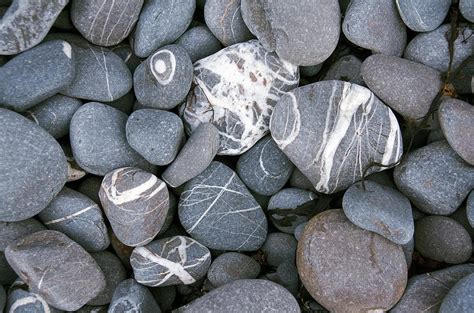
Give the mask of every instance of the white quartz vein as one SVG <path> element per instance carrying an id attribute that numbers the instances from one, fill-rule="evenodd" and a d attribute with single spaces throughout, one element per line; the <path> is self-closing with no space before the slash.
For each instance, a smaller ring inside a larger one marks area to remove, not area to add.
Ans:
<path id="1" fill-rule="evenodd" d="M 43 223 L 46 225 L 48 225 L 58 223 L 63 221 L 68 220 L 72 218 L 80 215 L 94 208 L 98 208 L 97 204 L 94 204 L 78 211 L 63 217 L 46 222 Z"/>

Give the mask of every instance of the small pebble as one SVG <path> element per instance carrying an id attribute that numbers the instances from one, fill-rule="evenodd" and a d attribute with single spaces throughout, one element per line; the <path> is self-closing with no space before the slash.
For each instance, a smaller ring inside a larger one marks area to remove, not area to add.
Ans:
<path id="1" fill-rule="evenodd" d="M 459 280 L 450 290 L 443 300 L 439 312 L 441 313 L 464 312 L 468 312 L 474 308 L 474 274 L 470 274 Z"/>
<path id="2" fill-rule="evenodd" d="M 437 0 L 428 2 L 424 1 L 396 0 L 396 4 L 401 17 L 406 26 L 412 30 L 418 32 L 426 32 L 434 30 L 442 24 L 448 13 L 451 4 L 451 0 Z"/>
<path id="3" fill-rule="evenodd" d="M 190 58 L 193 63 L 196 61 L 218 52 L 222 47 L 220 42 L 211 32 L 208 27 L 204 26 L 198 26 L 191 28 L 182 35 L 176 42 L 186 50 Z"/>
<path id="4" fill-rule="evenodd" d="M 228 252 L 218 256 L 212 263 L 206 276 L 214 287 L 219 287 L 239 279 L 253 279 L 258 277 L 261 269 L 259 263 L 250 257 L 244 254 L 233 252 Z"/>
<path id="5" fill-rule="evenodd" d="M 148 288 L 138 283 L 132 278 L 123 281 L 118 285 L 114 292 L 110 305 L 108 309 L 108 313 L 140 312 L 161 313 L 160 308 L 154 299 L 152 294 Z"/>

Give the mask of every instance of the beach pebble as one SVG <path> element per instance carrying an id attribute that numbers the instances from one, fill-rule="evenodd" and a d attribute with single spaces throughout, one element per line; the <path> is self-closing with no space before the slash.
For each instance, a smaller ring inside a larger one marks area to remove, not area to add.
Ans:
<path id="1" fill-rule="evenodd" d="M 144 106 L 149 107 L 168 110 L 173 108 L 183 101 L 190 90 L 193 77 L 193 66 L 190 58 L 186 50 L 182 47 L 178 45 L 169 45 L 160 49 L 152 54 L 136 68 L 133 79 L 134 83 L 134 91 L 138 101 Z"/>
<path id="2" fill-rule="evenodd" d="M 451 0 L 437 0 L 428 2 L 422 1 L 400 0 L 396 0 L 396 4 L 401 17 L 406 26 L 412 30 L 418 32 L 426 32 L 434 30 L 442 24 L 448 13 L 451 4 Z"/>
<path id="3" fill-rule="evenodd" d="M 267 236 L 267 220 L 262 209 L 234 171 L 220 162 L 213 161 L 207 169 L 186 184 L 181 195 L 178 207 L 179 220 L 186 231 L 195 239 L 210 249 L 238 251 L 254 251 L 261 247 Z"/>
<path id="4" fill-rule="evenodd" d="M 217 52 L 222 48 L 220 41 L 212 34 L 208 27 L 204 26 L 197 26 L 191 28 L 184 33 L 176 42 L 186 50 L 192 62 L 199 60 Z"/>
<path id="5" fill-rule="evenodd" d="M 175 114 L 171 112 L 155 109 L 140 109 L 132 113 L 129 117 L 126 124 L 126 136 L 129 145 L 151 164 L 163 166 L 171 163 L 175 158 L 185 139 L 184 127 L 180 118 Z"/>
<path id="6" fill-rule="evenodd" d="M 441 313 L 464 312 L 469 312 L 474 306 L 474 274 L 470 274 L 458 281 L 450 290 L 444 299 L 441 305 L 439 312 Z"/>
<path id="7" fill-rule="evenodd" d="M 349 82 L 361 85 L 364 85 L 364 82 L 361 76 L 361 69 L 362 61 L 357 57 L 353 55 L 347 55 L 340 58 L 333 63 L 328 70 L 324 76 L 323 80 L 340 80 Z"/>
<path id="8" fill-rule="evenodd" d="M 138 312 L 144 312 L 162 313 L 152 294 L 148 288 L 138 283 L 133 279 L 128 279 L 121 282 L 117 287 L 114 292 L 112 300 L 108 309 L 108 313 Z"/>
<path id="9" fill-rule="evenodd" d="M 275 107 L 270 124 L 271 134 L 278 146 L 312 183 L 318 192 L 329 194 L 342 190 L 359 180 L 366 174 L 386 169 L 382 167 L 369 166 L 374 162 L 389 166 L 399 160 L 402 154 L 401 134 L 398 122 L 392 111 L 386 106 L 367 88 L 346 82 L 340 81 L 323 81 L 294 89 L 282 96 Z"/>
<path id="10" fill-rule="evenodd" d="M 459 9 L 461 13 L 465 19 L 472 23 L 474 23 L 474 2 L 473 4 L 472 0 L 460 0 L 459 5 Z"/>
<path id="11" fill-rule="evenodd" d="M 17 279 L 10 287 L 8 291 L 8 297 L 6 305 L 6 312 L 13 313 L 26 313 L 30 312 L 39 313 L 60 313 L 65 312 L 49 305 L 44 298 L 37 294 L 30 292 L 28 286 L 24 282 L 19 279 Z M 0 303 L 0 311 L 2 307 Z"/>
<path id="12" fill-rule="evenodd" d="M 135 247 L 130 258 L 135 278 L 138 282 L 144 285 L 153 287 L 175 285 L 182 284 L 187 285 L 192 284 L 205 276 L 211 263 L 211 255 L 209 249 L 191 238 L 183 236 L 175 236 L 154 241 L 142 247 Z"/>
<path id="13" fill-rule="evenodd" d="M 253 279 L 258 277 L 261 269 L 259 263 L 247 255 L 235 252 L 228 252 L 218 256 L 212 263 L 206 276 L 214 287 L 218 287 L 239 279 Z"/>
<path id="14" fill-rule="evenodd" d="M 267 264 L 274 267 L 278 267 L 282 263 L 287 261 L 291 262 L 295 262 L 295 258 L 297 243 L 293 235 L 289 234 L 278 232 L 268 234 L 267 238 L 265 242 L 261 248 L 261 251 L 264 253 Z"/>

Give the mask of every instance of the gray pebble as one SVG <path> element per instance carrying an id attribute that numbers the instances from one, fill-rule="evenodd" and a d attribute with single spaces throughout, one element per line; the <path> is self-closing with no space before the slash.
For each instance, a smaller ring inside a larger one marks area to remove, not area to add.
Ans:
<path id="1" fill-rule="evenodd" d="M 293 262 L 285 261 L 278 266 L 275 272 L 266 273 L 265 278 L 270 280 L 281 285 L 291 292 L 293 295 L 297 295 L 298 288 L 299 278 L 297 269 Z"/>
<path id="2" fill-rule="evenodd" d="M 361 67 L 362 63 L 360 59 L 353 55 L 346 55 L 336 60 L 330 67 L 324 76 L 323 80 L 340 80 L 357 84 L 364 85 L 364 82 L 361 76 Z"/>
<path id="3" fill-rule="evenodd" d="M 425 1 L 396 0 L 396 4 L 401 17 L 406 26 L 412 30 L 418 32 L 426 32 L 434 30 L 442 24 L 448 13 L 451 4 L 451 0 L 436 0 L 427 2 Z"/>
<path id="4" fill-rule="evenodd" d="M 463 278 L 458 281 L 449 291 L 443 300 L 440 308 L 439 313 L 466 312 L 468 312 L 474 308 L 474 274 L 469 274 Z"/>
<path id="5" fill-rule="evenodd" d="M 282 263 L 287 261 L 291 262 L 295 262 L 295 256 L 296 252 L 297 242 L 293 236 L 289 234 L 278 232 L 268 234 L 267 238 L 261 249 L 265 256 L 265 259 L 268 265 L 275 267 L 277 267 Z"/>
<path id="6" fill-rule="evenodd" d="M 188 53 L 191 60 L 193 62 L 206 57 L 219 51 L 222 47 L 219 41 L 206 26 L 196 26 L 186 31 L 186 32 L 175 42 L 184 48 Z"/>
<path id="7" fill-rule="evenodd" d="M 148 312 L 159 313 L 161 312 L 160 308 L 154 299 L 152 294 L 148 288 L 138 283 L 133 279 L 128 279 L 120 283 L 115 290 L 113 296 L 111 303 L 108 309 L 108 313 L 116 313 L 133 312 L 142 313 Z"/>
<path id="8" fill-rule="evenodd" d="M 98 204 L 100 203 L 99 192 L 100 187 L 102 182 L 102 178 L 101 177 L 93 176 L 87 176 L 85 179 L 81 180 L 76 190 L 86 196 L 93 200 L 94 202 Z"/>
<path id="9" fill-rule="evenodd" d="M 49 305 L 43 297 L 37 294 L 30 292 L 28 286 L 24 282 L 19 279 L 17 279 L 10 287 L 8 291 L 8 297 L 5 312 L 14 313 L 60 313 L 65 312 Z"/>
<path id="10" fill-rule="evenodd" d="M 112 253 L 108 251 L 103 251 L 92 253 L 91 255 L 97 263 L 102 271 L 105 277 L 106 285 L 104 289 L 94 298 L 90 300 L 87 304 L 90 305 L 105 305 L 110 303 L 112 299 L 114 291 L 119 284 L 126 279 L 127 275 L 126 271 L 120 260 L 117 256 Z"/>
<path id="11" fill-rule="evenodd" d="M 252 279 L 257 278 L 260 272 L 260 266 L 258 262 L 250 257 L 244 254 L 233 252 L 228 252 L 218 256 L 212 263 L 208 271 L 207 276 L 210 282 L 214 287 L 218 287 L 239 279 Z"/>
<path id="12" fill-rule="evenodd" d="M 459 9 L 464 18 L 472 23 L 474 23 L 474 3 L 471 1 L 473 0 L 460 0 L 459 5 Z"/>

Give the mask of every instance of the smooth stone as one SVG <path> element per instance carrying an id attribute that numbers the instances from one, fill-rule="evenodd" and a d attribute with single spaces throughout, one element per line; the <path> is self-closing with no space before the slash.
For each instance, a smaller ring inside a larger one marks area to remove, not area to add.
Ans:
<path id="1" fill-rule="evenodd" d="M 133 91 L 130 91 L 130 92 L 119 98 L 113 101 L 109 102 L 105 102 L 104 104 L 111 106 L 123 112 L 128 115 L 132 114 L 134 104 L 136 100 Z"/>
<path id="2" fill-rule="evenodd" d="M 108 309 L 108 313 L 138 312 L 147 312 L 160 313 L 161 311 L 152 294 L 148 288 L 138 283 L 133 279 L 127 279 L 120 283 L 115 290 L 113 296 L 111 303 Z"/>
<path id="3" fill-rule="evenodd" d="M 155 109 L 140 109 L 132 113 L 128 118 L 126 125 L 126 136 L 129 145 L 151 164 L 163 166 L 171 163 L 176 157 L 180 148 L 185 140 L 184 126 L 179 116 L 171 112 Z"/>
<path id="4" fill-rule="evenodd" d="M 363 62 L 361 73 L 364 80 L 368 87 L 387 105 L 407 119 L 421 122 L 422 118 L 427 114 L 433 101 L 439 92 L 443 84 L 440 73 L 436 70 L 422 64 L 396 57 L 377 54 L 369 57 Z"/>
<path id="5" fill-rule="evenodd" d="M 177 285 L 180 284 L 188 285 L 194 283 L 205 276 L 211 263 L 211 255 L 209 249 L 193 239 L 185 236 L 175 236 L 154 241 L 142 247 L 135 247 L 130 258 L 135 278 L 137 282 L 150 287 Z"/>
<path id="6" fill-rule="evenodd" d="M 353 55 L 346 55 L 336 60 L 330 67 L 324 76 L 323 80 L 340 80 L 357 84 L 364 85 L 364 81 L 361 76 L 361 69 L 362 61 L 357 57 Z"/>
<path id="7" fill-rule="evenodd" d="M 120 57 L 110 50 L 106 48 L 95 46 L 91 44 L 80 45 L 73 43 L 73 49 L 76 60 L 76 70 L 74 79 L 70 85 L 60 91 L 61 93 L 70 97 L 94 101 L 102 101 L 106 102 L 118 99 L 128 93 L 132 87 L 132 76 L 126 64 Z"/>
<path id="8" fill-rule="evenodd" d="M 467 199 L 466 206 L 466 210 L 467 218 L 469 222 L 470 226 L 474 228 L 474 192 L 472 191 L 471 191 Z"/>
<path id="9" fill-rule="evenodd" d="M 459 9 L 461 13 L 465 19 L 472 23 L 474 23 L 474 5 L 472 1 L 473 0 L 460 0 L 459 5 Z"/>
<path id="10" fill-rule="evenodd" d="M 216 155 L 219 147 L 219 133 L 216 127 L 209 123 L 203 123 L 192 133 L 190 137 L 185 143 L 183 147 L 179 152 L 175 159 L 166 169 L 162 174 L 162 178 L 166 183 L 172 187 L 177 187 L 182 185 L 200 174 L 209 166 Z"/>
<path id="11" fill-rule="evenodd" d="M 94 259 L 79 245 L 60 232 L 51 230 L 44 230 L 24 237 L 9 245 L 4 252 L 9 263 L 22 280 L 26 282 L 32 292 L 41 296 L 51 305 L 59 309 L 70 311 L 77 310 L 101 292 L 105 287 L 105 277 Z"/>
<path id="12" fill-rule="evenodd" d="M 474 167 L 470 166 L 461 159 L 451 148 L 446 141 L 438 141 L 411 152 L 404 158 L 400 164 L 395 167 L 394 174 L 394 179 L 397 186 L 400 191 L 411 200 L 414 205 L 421 211 L 428 214 L 444 215 L 448 215 L 454 212 L 461 204 L 468 194 L 474 187 Z"/>
<path id="13" fill-rule="evenodd" d="M 240 279 L 254 279 L 258 277 L 261 268 L 258 262 L 252 258 L 244 254 L 233 252 L 228 252 L 218 256 L 212 263 L 207 273 L 207 277 L 213 286 L 218 287 Z"/>
<path id="14" fill-rule="evenodd" d="M 298 211 L 306 208 L 310 209 L 316 206 L 317 199 L 317 195 L 311 191 L 293 188 L 287 188 L 281 190 L 270 198 L 267 211 L 270 219 L 276 228 L 281 231 L 289 234 L 293 234 L 297 226 L 308 221 L 307 215 Z"/>
<path id="15" fill-rule="evenodd" d="M 110 242 L 107 232 L 107 228 L 102 217 L 102 212 L 97 203 L 78 192 L 68 188 L 64 187 L 61 191 L 38 216 L 47 228 L 61 232 L 82 246 L 86 251 L 93 252 L 105 250 L 109 246 Z"/>
<path id="16" fill-rule="evenodd" d="M 204 7 L 204 16 L 205 22 L 209 29 L 214 35 L 224 46 L 228 46 L 249 40 L 254 37 L 245 24 L 241 14 L 241 0 L 207 0 Z"/>
<path id="17" fill-rule="evenodd" d="M 472 243 L 470 235 L 463 226 L 451 218 L 443 216 L 427 216 L 416 222 L 415 231 L 415 248 L 421 255 L 436 261 L 454 264 L 458 264 L 466 262 L 471 257 L 472 251 Z"/>
<path id="18" fill-rule="evenodd" d="M 283 287 L 275 283 L 261 279 L 244 279 L 237 280 L 215 289 L 192 302 L 178 312 L 180 313 L 203 312 L 215 313 L 222 312 L 234 313 L 247 312 L 276 312 L 299 313 L 300 309 L 298 303 L 292 294 Z"/>
<path id="19" fill-rule="evenodd" d="M 371 50 L 374 53 L 380 53 L 388 55 L 401 56 L 405 48 L 407 39 L 406 27 L 400 17 L 394 0 L 353 0 L 348 7 L 342 25 L 342 30 L 347 39 L 354 44 L 360 47 Z"/>
<path id="20" fill-rule="evenodd" d="M 6 12 L 0 20 L 0 55 L 10 55 L 17 54 L 23 51 L 31 48 L 39 44 L 50 30 L 58 16 L 64 7 L 68 4 L 69 0 L 54 0 L 50 1 L 24 0 L 14 0 Z"/>
<path id="21" fill-rule="evenodd" d="M 174 302 L 176 298 L 177 291 L 176 290 L 176 286 L 168 286 L 164 287 L 150 288 L 154 298 L 159 306 L 163 311 L 171 311 Z"/>
<path id="22" fill-rule="evenodd" d="M 136 168 L 128 167 L 124 167 L 113 171 L 107 174 L 103 179 L 99 194 L 101 200 L 102 206 L 115 234 L 120 241 L 126 245 L 131 246 L 140 246 L 148 244 L 157 235 L 164 223 L 168 212 L 169 204 L 169 194 L 165 183 L 152 174 Z"/>
<path id="23" fill-rule="evenodd" d="M 56 196 L 66 183 L 68 167 L 65 155 L 61 147 L 51 135 L 33 122 L 15 112 L 0 108 L 0 163 L 0 171 L 2 178 L 0 185 L 0 221 L 14 222 L 24 220 L 35 215 L 45 208 L 52 199 Z"/>
<path id="24" fill-rule="evenodd" d="M 340 81 L 323 81 L 294 89 L 282 96 L 275 107 L 270 124 L 271 135 L 279 147 L 295 165 L 312 183 L 318 192 L 330 194 L 347 188 L 355 182 L 360 180 L 364 175 L 383 170 L 395 163 L 401 158 L 403 148 L 401 134 L 397 119 L 391 110 L 384 104 L 367 88 L 346 82 Z"/>
<path id="25" fill-rule="evenodd" d="M 120 57 L 121 57 L 129 69 L 132 74 L 133 74 L 136 68 L 141 64 L 143 60 L 134 54 L 134 52 L 129 44 L 122 42 L 122 43 L 113 47 L 111 47 L 111 50 Z"/>
<path id="26" fill-rule="evenodd" d="M 295 167 L 293 172 L 291 176 L 290 177 L 289 183 L 290 187 L 300 189 L 311 191 L 314 191 L 314 187 L 313 185 L 309 180 L 299 169 Z"/>
<path id="27" fill-rule="evenodd" d="M 296 239 L 292 235 L 284 233 L 278 232 L 268 234 L 267 238 L 261 249 L 265 256 L 265 259 L 268 265 L 275 267 L 277 267 L 282 263 L 288 261 L 292 263 L 295 262 L 295 257 L 296 253 L 297 243 Z"/>
<path id="28" fill-rule="evenodd" d="M 205 171 L 188 182 L 184 187 L 178 206 L 178 213 L 181 224 L 192 237 L 210 249 L 237 251 L 255 251 L 261 247 L 267 237 L 267 222 L 264 212 L 234 171 L 220 162 L 213 161 Z"/>
<path id="29" fill-rule="evenodd" d="M 168 110 L 173 108 L 184 101 L 190 89 L 193 77 L 193 65 L 187 51 L 179 45 L 168 45 L 158 50 L 152 54 L 136 68 L 133 78 L 134 84 L 134 91 L 138 101 L 144 106 L 149 107 Z"/>
<path id="30" fill-rule="evenodd" d="M 397 304 L 391 311 L 393 313 L 417 313 L 421 312 L 430 313 L 437 313 L 444 298 L 451 288 L 462 278 L 470 274 L 474 273 L 474 264 L 463 264 L 461 265 L 453 266 L 437 271 L 414 276 L 409 279 L 405 292 L 400 300 Z"/>
<path id="31" fill-rule="evenodd" d="M 179 39 L 175 42 L 186 50 L 192 62 L 199 60 L 215 53 L 221 50 L 222 46 L 220 42 L 206 26 L 198 26 L 188 29 Z"/>
<path id="32" fill-rule="evenodd" d="M 440 105 L 438 111 L 438 116 L 442 131 L 446 139 L 455 152 L 466 162 L 474 166 L 474 146 L 472 143 L 472 138 L 474 138 L 474 106 L 466 102 L 457 99 L 447 98 Z"/>
<path id="33" fill-rule="evenodd" d="M 281 285 L 291 292 L 293 295 L 297 295 L 298 287 L 299 280 L 298 271 L 293 261 L 285 261 L 278 266 L 275 272 L 266 273 L 265 278 L 270 280 Z"/>
<path id="34" fill-rule="evenodd" d="M 345 216 L 342 210 L 336 210 L 332 209 L 319 214 L 311 219 L 306 226 L 303 234 L 298 243 L 297 258 L 297 267 L 303 284 L 314 299 L 330 311 L 343 312 L 387 311 L 396 304 L 404 292 L 407 280 L 407 267 L 404 254 L 401 247 L 379 235 L 362 229 L 351 223 Z"/>
<path id="35" fill-rule="evenodd" d="M 420 63 L 438 70 L 445 73 L 448 69 L 450 56 L 447 38 L 450 38 L 451 28 L 450 24 L 445 24 L 430 32 L 418 34 L 408 44 L 404 53 L 404 58 L 410 60 Z M 454 52 L 452 66 L 453 71 L 458 68 L 460 64 L 470 56 L 474 54 L 474 45 L 473 30 L 465 25 L 460 25 L 459 33 L 458 36 L 454 42 Z"/>
<path id="36" fill-rule="evenodd" d="M 261 138 L 266 135 L 273 108 L 280 96 L 297 86 L 299 78 L 298 67 L 281 60 L 273 53 L 267 52 L 257 40 L 252 40 L 225 48 L 214 54 L 198 61 L 194 65 L 194 81 L 195 86 L 190 92 L 188 99 L 181 109 L 187 132 L 191 133 L 202 123 L 209 122 L 216 126 L 221 136 L 219 155 L 238 155 L 248 150 Z"/>
<path id="37" fill-rule="evenodd" d="M 413 236 L 408 243 L 401 245 L 404 253 L 407 264 L 407 267 L 410 268 L 411 266 L 414 250 L 415 245 Z"/>
<path id="38" fill-rule="evenodd" d="M 38 313 L 60 313 L 65 312 L 49 305 L 44 298 L 37 294 L 30 292 L 28 286 L 24 282 L 19 279 L 17 279 L 10 287 L 8 291 L 8 296 L 6 305 L 5 312 L 14 313 L 27 313 L 31 312 Z M 0 307 L 1 310 L 1 304 Z"/>
<path id="39" fill-rule="evenodd" d="M 72 83 L 75 73 L 75 68 L 76 54 L 73 53 L 71 45 L 64 41 L 57 40 L 44 43 L 15 57 L 4 65 L 0 67 L 0 106 L 8 108 L 17 111 L 24 111 L 54 95 Z"/>
<path id="40" fill-rule="evenodd" d="M 94 202 L 98 204 L 100 203 L 99 192 L 100 187 L 102 182 L 102 178 L 97 176 L 87 176 L 85 179 L 81 180 L 79 184 L 76 189 L 76 190 L 94 201 Z"/>
<path id="41" fill-rule="evenodd" d="M 88 40 L 96 45 L 107 46 L 118 44 L 129 35 L 138 19 L 144 0 L 122 0 L 109 2 L 101 0 L 73 0 L 71 7 L 71 20 L 77 30 Z"/>
<path id="42" fill-rule="evenodd" d="M 242 17 L 250 30 L 268 51 L 276 51 L 279 57 L 293 64 L 306 66 L 320 64 L 329 57 L 336 47 L 340 33 L 340 21 L 341 17 L 338 0 L 322 0 L 316 2 L 309 0 L 294 2 L 280 1 L 242 0 Z"/>
<path id="43" fill-rule="evenodd" d="M 190 24 L 195 10 L 196 4 L 195 0 L 151 0 L 145 2 L 139 17 L 134 35 L 133 45 L 133 49 L 136 55 L 143 58 L 147 57 L 157 49 L 173 42 L 181 36 L 186 30 Z"/>
<path id="44" fill-rule="evenodd" d="M 271 196 L 281 190 L 291 176 L 294 166 L 282 151 L 278 147 L 270 135 L 268 135 L 256 143 L 253 147 L 239 157 L 236 170 L 239 176 L 247 187 L 258 194 Z"/>
<path id="45" fill-rule="evenodd" d="M 84 105 L 76 111 L 71 121 L 70 128 L 70 140 L 75 160 L 81 168 L 92 174 L 103 176 L 115 169 L 128 166 L 138 167 L 147 170 L 152 170 L 153 166 L 148 162 L 134 150 L 130 146 L 126 139 L 126 124 L 128 116 L 122 112 L 112 107 L 96 102 L 91 102 Z"/>
<path id="46" fill-rule="evenodd" d="M 443 300 L 439 312 L 441 313 L 464 312 L 469 312 L 474 306 L 474 274 L 469 274 L 457 282 L 450 290 Z"/>
<path id="47" fill-rule="evenodd" d="M 418 32 L 426 32 L 434 30 L 442 24 L 448 14 L 451 4 L 451 0 L 437 0 L 428 2 L 424 1 L 396 0 L 398 11 L 405 25 L 412 30 Z"/>
<path id="48" fill-rule="evenodd" d="M 116 288 L 119 284 L 127 278 L 127 274 L 125 268 L 118 257 L 112 253 L 108 251 L 104 251 L 92 253 L 91 255 L 97 263 L 102 271 L 105 277 L 106 285 L 104 289 L 94 298 L 90 300 L 87 304 L 96 306 L 109 304 L 112 300 L 113 295 Z"/>
<path id="49" fill-rule="evenodd" d="M 395 243 L 402 245 L 408 243 L 414 235 L 414 223 L 410 201 L 402 194 L 395 189 L 370 181 L 366 181 L 363 183 L 360 182 L 353 185 L 344 193 L 342 205 L 346 217 L 354 224 L 362 228 L 376 233 L 390 240 Z"/>

